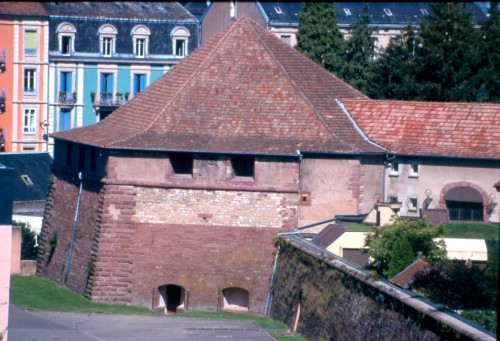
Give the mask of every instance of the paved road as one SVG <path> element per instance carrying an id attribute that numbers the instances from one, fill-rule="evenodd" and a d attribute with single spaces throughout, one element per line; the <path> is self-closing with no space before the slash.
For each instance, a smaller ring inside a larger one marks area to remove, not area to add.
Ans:
<path id="1" fill-rule="evenodd" d="M 146 316 L 114 315 L 90 313 L 69 313 L 38 311 L 26 311 L 11 304 L 9 312 L 9 324 L 8 341 L 92 341 L 99 340 L 142 341 L 165 340 L 200 340 L 204 341 L 217 340 L 264 340 L 268 341 L 273 340 L 267 333 L 263 331 L 252 321 L 242 321 L 204 318 L 190 318 L 170 316 Z"/>

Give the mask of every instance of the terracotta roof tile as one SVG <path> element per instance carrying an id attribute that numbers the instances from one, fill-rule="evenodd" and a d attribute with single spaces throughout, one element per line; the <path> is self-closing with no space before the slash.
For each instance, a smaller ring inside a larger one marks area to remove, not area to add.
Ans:
<path id="1" fill-rule="evenodd" d="M 378 100 L 354 101 L 350 99 L 343 101 L 344 106 L 367 136 L 374 142 L 381 145 L 398 154 L 463 157 L 484 158 L 500 158 L 500 104 L 472 103 L 416 102 L 402 101 Z"/>
<path id="2" fill-rule="evenodd" d="M 349 117 L 337 104 L 336 99 L 368 98 L 284 43 L 248 18 L 238 18 L 225 30 L 208 42 L 125 105 L 98 124 L 52 134 L 57 139 L 72 140 L 87 144 L 113 148 L 159 150 L 175 150 L 238 153 L 273 154 L 295 154 L 297 150 L 305 152 L 333 152 L 352 153 L 365 151 L 380 152 L 380 148 L 370 143 L 356 130 Z"/>
<path id="3" fill-rule="evenodd" d="M 431 268 L 431 265 L 427 262 L 421 259 L 419 259 L 410 265 L 398 274 L 391 279 L 390 282 L 402 288 L 406 289 L 415 279 L 417 275 L 421 272 Z"/>

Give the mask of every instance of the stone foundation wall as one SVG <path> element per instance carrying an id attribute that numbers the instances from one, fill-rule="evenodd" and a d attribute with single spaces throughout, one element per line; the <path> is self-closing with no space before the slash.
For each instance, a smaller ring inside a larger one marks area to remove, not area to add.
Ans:
<path id="1" fill-rule="evenodd" d="M 465 323 L 455 317 L 443 307 L 430 305 L 416 297 L 412 297 L 406 292 L 379 280 L 368 273 L 348 264 L 334 256 L 298 237 L 288 237 L 287 241 L 281 240 L 278 261 L 273 283 L 271 314 L 272 318 L 286 323 L 309 340 L 454 340 L 495 340 L 494 336 Z"/>

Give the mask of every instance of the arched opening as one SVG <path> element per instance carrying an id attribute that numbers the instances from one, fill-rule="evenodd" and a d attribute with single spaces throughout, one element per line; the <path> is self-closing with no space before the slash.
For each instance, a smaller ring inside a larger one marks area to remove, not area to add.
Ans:
<path id="1" fill-rule="evenodd" d="M 242 311 L 248 311 L 249 305 L 249 292 L 244 289 L 236 287 L 230 287 L 222 290 L 223 298 L 223 310 Z"/>
<path id="2" fill-rule="evenodd" d="M 184 310 L 185 293 L 185 289 L 181 286 L 170 284 L 157 287 L 160 295 L 158 305 L 159 310 L 163 309 L 165 314 L 174 314 L 181 310 Z"/>
<path id="3" fill-rule="evenodd" d="M 449 217 L 451 221 L 483 221 L 484 215 L 483 197 L 479 191 L 471 187 L 456 187 L 449 190 L 444 196 L 444 200 L 449 213 Z"/>

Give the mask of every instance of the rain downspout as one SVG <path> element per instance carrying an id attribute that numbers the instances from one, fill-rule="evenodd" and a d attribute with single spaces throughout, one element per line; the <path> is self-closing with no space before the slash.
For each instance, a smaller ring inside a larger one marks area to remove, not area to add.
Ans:
<path id="1" fill-rule="evenodd" d="M 268 293 L 264 310 L 264 314 L 268 316 L 268 312 L 271 295 L 272 288 L 274 280 L 274 277 L 277 265 L 278 258 L 280 250 L 280 247 L 278 246 L 274 262 L 273 267 L 272 273 L 269 286 Z M 277 234 L 277 238 L 279 238 L 284 235 L 296 235 L 301 233 L 297 231 L 295 232 L 285 232 L 279 233 Z"/>
<path id="2" fill-rule="evenodd" d="M 70 247 L 67 264 L 66 265 L 64 283 L 66 284 L 70 266 L 71 262 L 72 255 L 74 243 L 76 232 L 77 223 L 80 206 L 82 189 L 83 184 L 82 177 L 82 172 L 79 172 L 78 177 L 80 179 L 80 183 L 78 196 L 76 209 L 75 214 L 72 236 Z"/>
<path id="3" fill-rule="evenodd" d="M 383 164 L 384 164 L 382 175 L 383 179 L 382 186 L 382 196 L 381 200 L 382 202 L 386 202 L 386 170 L 388 167 L 389 163 L 395 159 L 395 156 L 393 155 L 386 154 L 385 159 Z"/>

